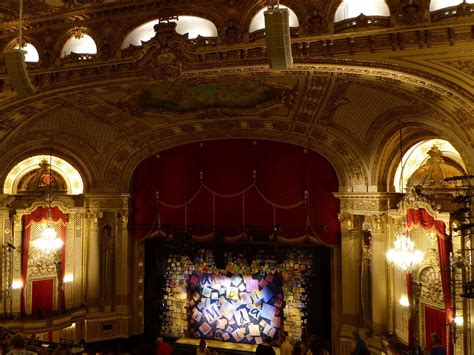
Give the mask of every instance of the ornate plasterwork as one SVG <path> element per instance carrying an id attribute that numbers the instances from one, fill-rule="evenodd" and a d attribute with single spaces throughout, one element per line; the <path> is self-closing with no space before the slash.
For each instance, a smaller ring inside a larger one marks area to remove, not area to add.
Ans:
<path id="1" fill-rule="evenodd" d="M 419 279 L 422 285 L 420 299 L 420 301 L 429 304 L 433 304 L 439 307 L 439 308 L 443 308 L 443 300 L 444 300 L 440 277 L 439 272 L 432 267 L 426 267 L 420 274 Z"/>
<path id="2" fill-rule="evenodd" d="M 474 77 L 474 60 L 470 59 L 459 59 L 455 60 L 450 60 L 443 62 L 446 64 L 472 77 Z"/>
<path id="3" fill-rule="evenodd" d="M 373 220 L 369 222 L 374 224 L 374 228 L 382 228 L 377 224 L 384 223 L 383 220 L 378 218 L 385 218 L 380 216 L 381 212 L 386 211 L 392 206 L 394 206 L 398 194 L 386 193 L 364 193 L 366 194 L 358 193 L 334 193 L 335 196 L 340 199 L 340 210 L 352 214 L 357 215 L 378 216 L 373 218 Z"/>
<path id="4" fill-rule="evenodd" d="M 107 211 L 125 211 L 124 213 L 126 214 L 128 210 L 128 201 L 131 195 L 127 194 L 85 194 L 85 207 L 92 211 L 102 211 L 100 213 Z M 94 217 L 97 218 L 102 218 L 100 214 Z"/>

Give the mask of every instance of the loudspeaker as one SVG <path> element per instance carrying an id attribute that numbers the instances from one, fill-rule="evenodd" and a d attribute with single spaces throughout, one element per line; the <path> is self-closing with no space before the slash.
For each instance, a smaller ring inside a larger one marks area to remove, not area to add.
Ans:
<path id="1" fill-rule="evenodd" d="M 288 69 L 293 63 L 291 48 L 289 20 L 289 13 L 288 9 L 282 8 L 275 8 L 273 9 L 269 9 L 264 12 L 267 53 L 269 60 L 270 68 L 278 70 Z"/>
<path id="2" fill-rule="evenodd" d="M 22 97 L 28 97 L 32 95 L 36 92 L 36 89 L 31 82 L 27 70 L 25 60 L 25 51 L 18 49 L 8 49 L 4 54 L 6 66 L 9 78 L 17 94 Z"/>

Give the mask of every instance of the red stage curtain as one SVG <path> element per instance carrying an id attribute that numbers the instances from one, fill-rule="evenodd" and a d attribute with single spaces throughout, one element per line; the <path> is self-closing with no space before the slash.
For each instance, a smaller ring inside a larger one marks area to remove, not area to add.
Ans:
<path id="1" fill-rule="evenodd" d="M 426 349 L 430 350 L 433 344 L 431 338 L 431 333 L 439 333 L 443 346 L 447 347 L 446 340 L 446 312 L 435 309 L 429 307 L 425 307 L 425 339 Z"/>
<path id="2" fill-rule="evenodd" d="M 327 229 L 315 228 L 316 235 L 330 245 L 338 245 L 340 238 L 340 224 L 337 218 L 340 203 L 332 194 L 339 189 L 337 175 L 328 161 L 318 154 L 293 145 L 267 141 L 235 140 L 220 140 L 186 145 L 167 150 L 144 161 L 135 171 L 134 182 L 133 216 L 136 238 L 141 239 L 151 232 L 154 221 L 163 226 L 168 225 L 177 228 L 187 226 L 205 235 L 216 226 L 227 235 L 236 235 L 246 229 L 272 235 L 275 224 L 282 226 L 281 236 L 288 238 L 302 237 L 307 231 L 306 224 L 317 226 L 326 225 Z M 160 201 L 158 214 L 155 194 L 158 190 Z M 304 206 L 305 190 L 309 193 L 308 205 Z M 159 214 L 159 221 L 154 220 Z"/>
<path id="3" fill-rule="evenodd" d="M 437 235 L 437 241 L 438 245 L 440 269 L 445 311 L 445 324 L 452 324 L 452 302 L 449 258 L 452 250 L 452 243 L 450 237 L 446 233 L 446 227 L 444 222 L 437 220 L 424 209 L 408 209 L 406 215 L 406 222 L 408 227 L 412 228 L 415 226 L 419 226 L 427 230 L 433 230 Z M 453 352 L 452 347 L 449 347 L 449 353 Z M 449 338 L 451 338 L 451 332 L 449 332 Z"/>
<path id="4" fill-rule="evenodd" d="M 48 208 L 39 206 L 30 214 L 23 216 L 23 229 L 22 252 L 22 267 L 21 274 L 23 285 L 21 293 L 21 313 L 25 315 L 26 309 L 26 304 L 25 289 L 27 281 L 28 260 L 30 243 L 31 229 L 31 223 L 40 223 L 48 218 Z M 65 268 L 65 250 L 66 224 L 67 216 L 57 207 L 51 207 L 51 220 L 55 223 L 60 223 L 61 227 L 61 233 L 60 237 L 64 243 L 61 252 L 61 263 L 62 273 L 64 276 Z M 64 299 L 64 292 L 63 290 L 61 296 L 63 299 L 61 303 L 64 311 L 65 304 Z"/>
<path id="5" fill-rule="evenodd" d="M 32 281 L 32 313 L 35 317 L 40 315 L 45 316 L 53 310 L 53 298 L 54 292 L 53 288 L 54 286 L 53 279 L 48 279 L 44 280 Z"/>

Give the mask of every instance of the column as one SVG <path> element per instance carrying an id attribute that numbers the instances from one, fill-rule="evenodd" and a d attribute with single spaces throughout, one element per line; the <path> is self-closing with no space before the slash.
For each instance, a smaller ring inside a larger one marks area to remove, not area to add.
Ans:
<path id="1" fill-rule="evenodd" d="M 12 216 L 13 234 L 13 245 L 17 248 L 11 251 L 12 263 L 12 281 L 21 280 L 26 283 L 26 280 L 22 280 L 21 276 L 22 244 L 22 217 L 16 214 Z M 21 294 L 27 285 L 23 284 L 22 289 L 13 289 L 11 291 L 10 307 L 10 311 L 14 313 L 19 313 L 21 308 Z M 26 304 L 26 293 L 25 291 L 25 306 Z"/>
<path id="2" fill-rule="evenodd" d="M 87 264 L 87 303 L 89 308 L 96 309 L 98 308 L 100 299 L 100 234 L 99 221 L 102 217 L 102 213 L 89 213 L 88 217 L 89 227 L 88 243 Z"/>
<path id="3" fill-rule="evenodd" d="M 85 213 L 76 212 L 74 216 L 74 235 L 73 239 L 74 247 L 73 245 L 74 255 L 74 264 L 72 267 L 74 277 L 72 287 L 73 306 L 79 306 L 86 298 L 84 291 L 86 287 L 85 277 L 86 273 L 84 271 L 87 265 L 86 262 L 86 256 L 85 250 L 87 250 L 87 245 L 83 244 L 84 240 L 88 240 L 85 236 L 85 230 L 84 221 Z"/>
<path id="4" fill-rule="evenodd" d="M 116 258 L 115 266 L 116 270 L 116 293 L 115 298 L 116 310 L 119 312 L 126 313 L 128 312 L 129 298 L 129 276 L 130 272 L 129 251 L 128 220 L 128 211 L 117 212 L 116 222 L 117 226 Z"/>
<path id="5" fill-rule="evenodd" d="M 360 246 L 360 223 L 358 223 L 358 217 L 350 214 L 345 214 L 340 216 L 342 231 L 341 253 L 342 269 L 342 321 L 343 325 L 349 325 L 357 328 L 360 324 L 360 257 L 361 253 Z"/>
<path id="6" fill-rule="evenodd" d="M 385 334 L 388 330 L 388 311 L 389 307 L 388 296 L 388 276 L 386 256 L 387 245 L 386 240 L 387 240 L 385 232 L 386 228 L 386 215 L 373 215 L 365 218 L 370 229 L 372 250 L 371 265 L 371 282 L 372 326 L 373 334 Z"/>
<path id="7" fill-rule="evenodd" d="M 74 214 L 68 212 L 66 227 L 66 231 L 65 250 L 63 251 L 65 254 L 65 262 L 64 273 L 62 276 L 62 280 L 60 280 L 63 284 L 64 294 L 64 298 L 63 302 L 66 310 L 71 308 L 73 305 L 73 284 L 70 280 L 66 280 L 66 282 L 64 282 L 66 275 L 74 277 L 74 263 L 76 258 L 74 241 L 75 237 L 74 232 Z"/>

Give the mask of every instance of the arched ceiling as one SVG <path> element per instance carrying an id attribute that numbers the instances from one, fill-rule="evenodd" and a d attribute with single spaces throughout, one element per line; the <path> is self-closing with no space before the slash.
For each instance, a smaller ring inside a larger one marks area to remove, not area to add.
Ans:
<path id="1" fill-rule="evenodd" d="M 39 94 L 26 99 L 19 99 L 11 88 L 7 77 L 0 75 L 3 86 L 0 95 L 0 152 L 9 166 L 15 162 L 19 151 L 47 149 L 51 145 L 57 146 L 59 155 L 74 157 L 90 170 L 96 190 L 127 190 L 134 169 L 140 161 L 159 150 L 194 141 L 229 138 L 269 139 L 302 145 L 319 152 L 332 162 L 342 182 L 341 188 L 354 190 L 383 185 L 396 149 L 395 140 L 399 121 L 403 121 L 412 143 L 426 137 L 437 136 L 451 141 L 467 161 L 468 170 L 474 163 L 474 121 L 472 115 L 472 54 L 474 46 L 470 33 L 470 18 L 446 25 L 446 32 L 436 29 L 431 31 L 439 37 L 421 38 L 419 28 L 361 30 L 348 34 L 308 34 L 293 39 L 294 67 L 278 73 L 267 68 L 263 42 L 224 43 L 201 47 L 186 42 L 181 36 L 167 33 L 132 51 L 120 51 L 121 38 L 109 37 L 113 55 L 100 57 L 105 44 L 98 41 L 99 55 L 92 62 L 57 61 L 45 66 L 29 67 Z M 114 1 L 82 1 L 62 6 L 60 1 L 36 1 L 40 10 L 33 21 L 46 22 L 55 17 L 70 21 L 68 16 L 84 6 L 92 13 L 116 6 Z M 129 20 L 116 9 L 109 21 Z M 142 1 L 141 12 L 149 11 L 151 2 Z M 195 8 L 212 1 L 194 1 Z M 449 37 L 449 28 L 455 28 L 454 38 Z M 52 38 L 48 48 L 57 47 Z M 300 6 L 295 5 L 294 12 L 303 11 Z M 137 11 L 135 1 L 129 12 Z M 323 6 L 315 0 L 312 7 Z M 84 21 L 95 21 L 97 16 Z M 1 170 L 2 178 L 8 171 Z M 300 19 L 303 31 L 305 21 Z M 431 30 L 428 26 L 423 36 Z"/>

